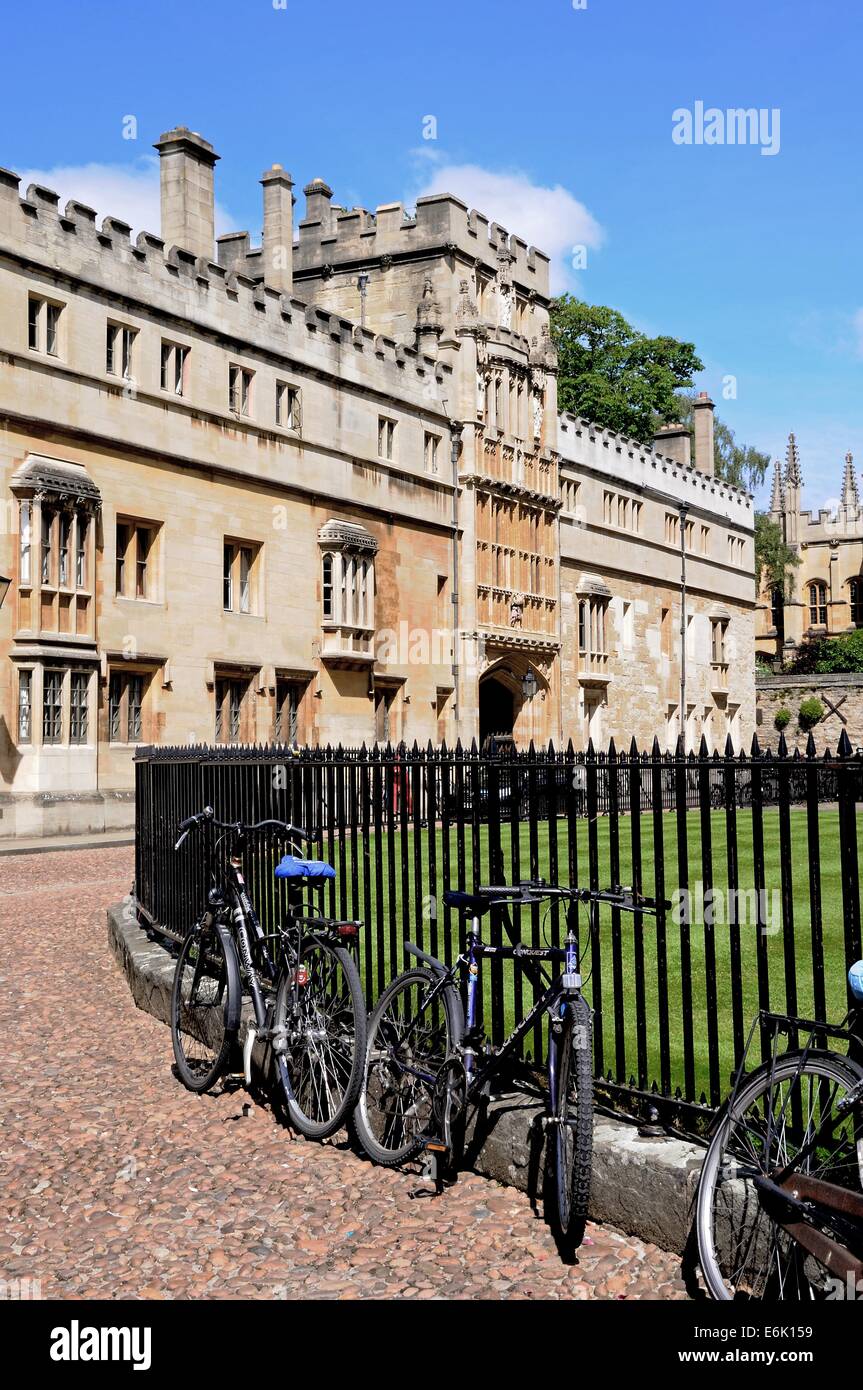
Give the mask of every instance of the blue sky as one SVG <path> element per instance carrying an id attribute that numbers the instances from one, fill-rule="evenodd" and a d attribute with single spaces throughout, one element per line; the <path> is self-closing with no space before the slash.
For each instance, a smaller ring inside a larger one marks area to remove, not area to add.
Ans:
<path id="1" fill-rule="evenodd" d="M 216 169 L 220 228 L 260 230 L 259 173 L 275 159 L 291 170 L 299 186 L 320 174 L 334 187 L 337 203 L 369 207 L 442 185 L 555 255 L 557 279 L 592 301 L 615 305 L 644 330 L 693 339 L 707 367 L 701 381 L 740 440 L 782 456 L 790 428 L 800 443 L 808 505 L 836 496 L 847 448 L 863 463 L 863 104 L 859 99 L 863 9 L 857 0 L 590 0 L 580 9 L 570 0 L 441 0 L 424 4 L 393 0 L 150 0 L 140 7 L 109 0 L 44 0 L 38 5 L 8 7 L 3 21 L 7 56 L 0 93 L 1 164 L 45 177 L 63 194 L 158 231 L 152 141 L 180 122 L 204 133 L 223 158 Z M 780 112 L 778 153 L 765 156 L 758 145 L 678 144 L 672 140 L 673 112 L 706 108 L 752 107 Z M 586 266 L 574 273 L 569 247 L 586 245 Z M 123 139 L 123 117 L 137 118 L 137 140 Z M 726 377 L 736 377 L 736 399 L 722 399 Z M 428 115 L 436 118 L 436 140 L 424 137 Z"/>

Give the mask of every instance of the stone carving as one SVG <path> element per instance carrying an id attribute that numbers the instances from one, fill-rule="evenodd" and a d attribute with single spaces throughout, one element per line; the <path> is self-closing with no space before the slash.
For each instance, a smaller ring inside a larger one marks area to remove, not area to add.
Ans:
<path id="1" fill-rule="evenodd" d="M 475 325 L 478 318 L 478 313 L 476 305 L 470 294 L 468 280 L 461 280 L 459 286 L 459 295 L 456 307 L 456 320 L 459 326 L 464 327 Z"/>
<path id="2" fill-rule="evenodd" d="M 510 626 L 513 628 L 521 628 L 523 619 L 524 601 L 524 595 L 520 593 L 514 593 L 511 598 L 510 605 Z"/>
<path id="3" fill-rule="evenodd" d="M 428 274 L 424 280 L 422 297 L 417 307 L 417 314 L 416 331 L 418 336 L 437 338 L 442 334 L 442 316 L 440 306 L 435 296 L 432 277 Z"/>
<path id="4" fill-rule="evenodd" d="M 512 320 L 513 299 L 512 286 L 502 284 L 498 285 L 498 301 L 499 311 L 498 318 L 499 326 L 506 329 L 510 329 Z"/>
<path id="5" fill-rule="evenodd" d="M 543 397 L 541 393 L 535 391 L 533 399 L 533 427 L 535 439 L 541 439 L 544 408 Z"/>

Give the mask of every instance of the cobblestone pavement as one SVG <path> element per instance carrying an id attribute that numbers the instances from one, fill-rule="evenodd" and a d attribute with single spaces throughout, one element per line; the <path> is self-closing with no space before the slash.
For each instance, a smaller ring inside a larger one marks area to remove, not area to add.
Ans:
<path id="1" fill-rule="evenodd" d="M 292 1138 L 241 1089 L 201 1098 L 186 1092 L 172 1075 L 170 1038 L 166 1027 L 135 1009 L 106 941 L 105 907 L 125 895 L 132 876 L 132 850 L 125 847 L 3 858 L 0 862 L 0 1027 L 3 1039 L 3 1120 L 0 1165 L 0 1279 L 38 1279 L 47 1298 L 312 1297 L 343 1299 L 375 1297 L 560 1299 L 685 1298 L 678 1258 L 605 1227 L 591 1226 L 576 1267 L 562 1265 L 548 1229 L 524 1195 L 468 1173 L 434 1201 L 419 1176 L 374 1168 L 337 1141 L 322 1146 Z"/>

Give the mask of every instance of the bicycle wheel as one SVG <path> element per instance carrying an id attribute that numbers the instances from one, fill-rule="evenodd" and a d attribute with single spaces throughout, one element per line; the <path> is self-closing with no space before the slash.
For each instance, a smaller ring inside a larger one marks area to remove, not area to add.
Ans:
<path id="1" fill-rule="evenodd" d="M 435 1080 L 440 1069 L 462 1039 L 464 1032 L 464 1016 L 456 985 L 448 983 L 429 1004 L 429 994 L 439 978 L 432 971 L 418 968 L 403 973 L 384 990 L 370 1018 L 364 1080 L 354 1118 L 358 1138 L 368 1156 L 383 1166 L 397 1166 L 414 1156 L 421 1149 L 421 1136 L 426 1132 L 433 1113 Z"/>
<path id="2" fill-rule="evenodd" d="M 826 1297 L 832 1288 L 827 1268 L 794 1238 L 782 1222 L 793 1215 L 758 1180 L 776 1175 L 795 1160 L 807 1142 L 863 1078 L 863 1071 L 848 1059 L 826 1052 L 814 1052 L 801 1068 L 801 1053 L 788 1054 L 758 1068 L 743 1086 L 714 1136 L 705 1157 L 697 1197 L 696 1227 L 701 1267 L 710 1294 L 714 1299 L 795 1300 Z M 831 1135 L 821 1140 L 813 1151 L 801 1157 L 796 1171 L 860 1193 L 862 1156 L 855 1139 L 854 1111 L 842 1117 Z M 811 1211 L 805 1225 L 843 1241 L 832 1214 Z"/>
<path id="3" fill-rule="evenodd" d="M 344 947 L 334 946 L 317 937 L 307 937 L 296 970 L 292 967 L 282 972 L 274 1015 L 275 1030 L 286 1038 L 286 1059 L 293 1096 L 286 1096 L 289 1123 L 307 1138 L 324 1139 L 339 1130 L 356 1102 L 361 1084 L 366 1041 L 366 1010 L 358 971 L 351 953 Z M 299 980 L 295 996 L 294 986 L 295 972 Z"/>
<path id="4" fill-rule="evenodd" d="M 230 1051 L 238 1032 L 241 1002 L 241 986 L 235 949 L 229 936 L 215 927 L 207 930 L 196 927 L 185 939 L 176 963 L 171 1000 L 171 1030 L 174 1055 L 180 1078 L 188 1089 L 200 1093 L 208 1091 L 226 1069 Z"/>
<path id="5" fill-rule="evenodd" d="M 570 1255 L 582 1241 L 587 1217 L 591 1179 L 593 1142 L 593 1083 L 590 1009 L 585 999 L 580 996 L 565 1004 L 560 1033 L 552 1033 L 552 1044 L 556 1053 L 556 1107 L 554 1113 L 552 1159 L 554 1172 L 552 1189 L 554 1206 L 552 1222 L 559 1244 Z"/>

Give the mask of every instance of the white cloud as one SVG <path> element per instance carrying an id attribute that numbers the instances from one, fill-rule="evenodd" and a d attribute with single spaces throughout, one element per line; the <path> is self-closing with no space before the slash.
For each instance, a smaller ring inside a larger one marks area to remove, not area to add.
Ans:
<path id="1" fill-rule="evenodd" d="M 551 289 L 556 293 L 576 287 L 576 271 L 582 267 L 574 263 L 575 249 L 584 247 L 589 255 L 603 244 L 604 234 L 600 225 L 586 207 L 561 185 L 548 187 L 534 183 L 527 174 L 517 171 L 495 171 L 471 164 L 444 164 L 428 177 L 416 197 L 440 193 L 451 193 L 504 227 L 510 235 L 514 234 L 541 250 L 551 258 Z"/>
<path id="2" fill-rule="evenodd" d="M 97 226 L 107 216 L 114 216 L 130 224 L 133 238 L 143 229 L 159 236 L 160 221 L 159 160 L 157 156 L 143 156 L 137 161 L 126 165 L 93 163 L 76 166 L 59 166 L 44 170 L 30 169 L 22 171 L 20 190 L 23 197 L 30 183 L 43 185 L 59 194 L 61 212 L 68 200 L 74 200 L 93 208 L 97 215 Z M 216 236 L 234 228 L 229 214 L 217 201 L 215 208 Z"/>

